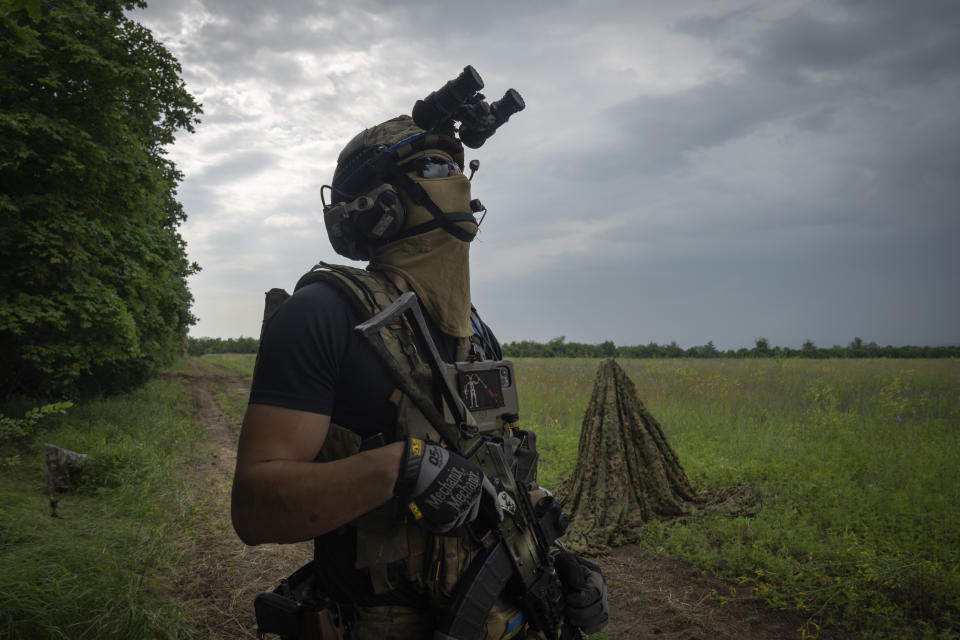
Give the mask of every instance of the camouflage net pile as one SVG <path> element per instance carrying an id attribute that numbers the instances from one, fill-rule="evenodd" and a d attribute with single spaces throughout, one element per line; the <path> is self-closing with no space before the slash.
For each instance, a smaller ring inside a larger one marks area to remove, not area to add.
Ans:
<path id="1" fill-rule="evenodd" d="M 645 522 L 653 518 L 673 519 L 691 514 L 703 501 L 693 489 L 674 452 L 668 444 L 660 426 L 639 399 L 633 382 L 612 358 L 601 364 L 582 426 L 576 470 L 562 491 L 566 511 L 571 515 L 571 523 L 562 541 L 570 549 L 582 554 L 598 554 L 620 545 L 637 541 Z"/>

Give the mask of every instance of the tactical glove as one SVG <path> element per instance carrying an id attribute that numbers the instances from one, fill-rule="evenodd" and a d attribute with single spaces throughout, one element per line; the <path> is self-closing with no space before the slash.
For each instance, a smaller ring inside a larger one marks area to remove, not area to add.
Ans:
<path id="1" fill-rule="evenodd" d="M 412 513 L 414 518 L 436 533 L 445 533 L 474 520 L 479 512 L 481 499 L 484 492 L 493 492 L 493 488 L 478 466 L 461 456 L 438 445 L 415 438 L 409 438 L 406 443 L 394 492 Z"/>
<path id="2" fill-rule="evenodd" d="M 600 569 L 597 565 L 566 551 L 562 551 L 554 554 L 554 565 L 563 587 L 565 605 L 564 614 L 566 621 L 578 627 L 586 634 L 597 633 L 607 625 L 609 614 L 605 580 Z"/>

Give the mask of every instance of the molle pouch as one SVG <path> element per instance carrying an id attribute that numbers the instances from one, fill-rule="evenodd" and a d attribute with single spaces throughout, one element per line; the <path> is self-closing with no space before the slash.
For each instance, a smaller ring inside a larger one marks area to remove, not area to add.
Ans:
<path id="1" fill-rule="evenodd" d="M 395 590 L 401 586 L 400 562 L 406 560 L 411 552 L 407 536 L 409 526 L 398 521 L 394 501 L 389 502 L 355 520 L 357 553 L 355 567 L 369 572 L 371 582 L 375 594 L 382 594 Z"/>
<path id="2" fill-rule="evenodd" d="M 276 634 L 283 640 L 340 640 L 342 634 L 338 629 L 337 620 L 331 600 L 316 592 L 313 563 L 308 563 L 286 579 L 272 592 L 259 594 L 254 601 L 258 638 L 263 639 L 268 634 Z"/>
<path id="3" fill-rule="evenodd" d="M 263 318 L 261 328 L 261 340 L 265 329 L 270 320 L 280 307 L 290 296 L 285 290 L 278 288 L 273 288 L 265 293 L 265 302 Z"/>
<path id="4" fill-rule="evenodd" d="M 265 304 L 259 339 L 262 343 L 265 332 L 270 321 L 285 301 L 290 298 L 290 294 L 284 290 L 279 288 L 273 288 L 265 293 Z M 259 361 L 259 348 L 258 346 L 257 361 Z"/>
<path id="5" fill-rule="evenodd" d="M 333 611 L 326 609 L 315 611 L 307 609 L 303 605 L 278 594 L 271 592 L 260 594 L 255 600 L 255 609 L 257 624 L 257 637 L 263 639 L 268 634 L 277 634 L 283 640 L 337 640 L 341 638 Z"/>
<path id="6" fill-rule="evenodd" d="M 303 608 L 303 604 L 274 592 L 259 594 L 254 601 L 254 605 L 257 624 L 257 636 L 261 639 L 265 638 L 266 634 L 277 634 L 284 640 L 300 637 L 300 618 Z"/>
<path id="7" fill-rule="evenodd" d="M 513 467 L 514 474 L 520 484 L 536 483 L 539 455 L 536 448 L 536 433 L 524 430 L 513 429 L 514 438 Z M 535 499 L 532 504 L 537 504 Z"/>
<path id="8" fill-rule="evenodd" d="M 485 640 L 508 640 L 516 636 L 525 629 L 525 616 L 518 608 L 501 599 L 496 602 L 491 610 L 485 626 Z"/>
<path id="9" fill-rule="evenodd" d="M 462 576 L 464 575 L 478 551 L 476 544 L 472 543 L 468 537 L 450 536 L 436 536 L 435 556 L 432 560 L 435 564 L 432 569 L 434 583 L 433 587 L 436 606 L 444 606 L 448 605 Z"/>

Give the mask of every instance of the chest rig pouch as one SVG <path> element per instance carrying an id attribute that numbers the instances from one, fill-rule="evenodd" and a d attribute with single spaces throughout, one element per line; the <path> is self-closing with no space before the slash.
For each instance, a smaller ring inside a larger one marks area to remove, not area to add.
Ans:
<path id="1" fill-rule="evenodd" d="M 415 328 L 400 314 L 384 325 L 369 329 L 377 334 L 371 342 L 398 385 L 390 399 L 397 407 L 393 438 L 400 440 L 412 436 L 436 443 L 446 439 L 434 426 L 438 421 L 455 428 L 444 394 L 455 393 L 468 411 L 463 428 L 510 441 L 515 454 L 511 461 L 519 476 L 535 482 L 536 472 L 535 435 L 515 430 L 518 411 L 516 380 L 511 361 L 486 359 L 480 336 L 458 339 L 456 363 L 443 363 L 435 370 L 440 357 L 423 357 L 424 340 L 417 342 Z M 413 584 L 433 605 L 442 606 L 448 602 L 459 579 L 480 547 L 467 536 L 441 536 L 430 534 L 414 523 L 402 521 L 398 507 L 393 500 L 347 525 L 355 530 L 357 553 L 355 567 L 368 573 L 376 595 L 392 591 L 405 584 Z M 384 274 L 346 266 L 320 263 L 299 279 L 296 289 L 320 281 L 333 285 L 350 300 L 362 318 L 370 319 L 384 311 L 402 295 Z M 333 423 L 316 460 L 321 462 L 350 457 L 368 446 L 355 432 Z M 264 327 L 288 295 L 275 289 L 267 294 Z M 317 539 L 317 560 L 323 562 L 322 539 Z M 428 336 L 426 348 L 435 348 Z M 423 412 L 436 412 L 429 420 Z"/>

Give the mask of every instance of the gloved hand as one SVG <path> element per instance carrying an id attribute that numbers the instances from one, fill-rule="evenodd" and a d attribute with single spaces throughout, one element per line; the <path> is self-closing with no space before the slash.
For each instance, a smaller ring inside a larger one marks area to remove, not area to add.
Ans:
<path id="1" fill-rule="evenodd" d="M 609 618 L 609 610 L 607 601 L 605 580 L 599 566 L 565 550 L 554 554 L 554 566 L 562 583 L 565 603 L 564 615 L 567 621 L 580 628 L 585 634 L 597 633 L 606 626 Z"/>
<path id="2" fill-rule="evenodd" d="M 461 456 L 438 445 L 415 438 L 408 438 L 401 461 L 400 472 L 394 491 L 418 521 L 422 521 L 427 528 L 438 533 L 445 533 L 472 521 L 477 517 L 483 492 L 494 493 L 492 484 L 487 480 L 478 466 Z"/>

